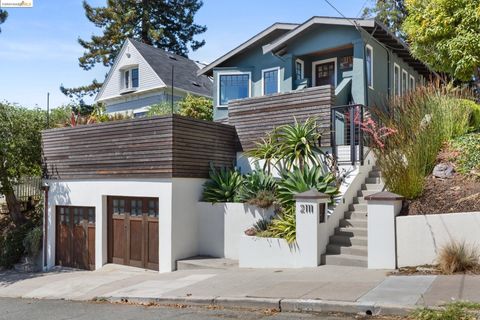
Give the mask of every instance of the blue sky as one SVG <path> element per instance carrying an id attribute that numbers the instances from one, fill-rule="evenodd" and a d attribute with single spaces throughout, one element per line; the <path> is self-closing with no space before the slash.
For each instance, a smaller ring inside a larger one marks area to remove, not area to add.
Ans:
<path id="1" fill-rule="evenodd" d="M 102 66 L 86 72 L 78 66 L 78 57 L 82 55 L 83 49 L 77 42 L 78 37 L 87 38 L 93 34 L 98 34 L 101 30 L 95 27 L 85 17 L 81 0 L 34 0 L 34 8 L 8 9 L 9 17 L 5 23 L 1 25 L 0 42 L 0 100 L 18 103 L 24 106 L 45 108 L 47 91 L 51 93 L 51 107 L 70 102 L 58 89 L 62 83 L 66 86 L 76 86 L 90 83 L 95 78 L 102 82 L 108 70 Z M 206 46 L 190 54 L 190 58 L 204 62 L 212 61 L 275 22 L 302 22 L 314 15 L 340 16 L 323 0 L 204 0 L 204 5 L 196 14 L 196 23 L 207 25 L 208 31 L 199 37 L 206 40 Z M 330 0 L 345 16 L 356 17 L 365 4 L 370 4 L 372 0 Z M 104 5 L 106 0 L 88 0 L 91 5 Z"/>

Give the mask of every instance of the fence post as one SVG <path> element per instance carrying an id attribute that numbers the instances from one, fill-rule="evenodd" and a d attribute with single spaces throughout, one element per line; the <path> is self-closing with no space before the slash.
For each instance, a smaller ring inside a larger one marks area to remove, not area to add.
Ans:
<path id="1" fill-rule="evenodd" d="M 324 228 L 327 218 L 327 205 L 330 200 L 330 196 L 313 189 L 302 193 L 295 195 L 296 203 L 296 239 L 301 255 L 301 261 L 302 267 L 317 267 L 320 263 L 321 248 L 319 246 L 319 238 L 320 234 Z"/>
<path id="2" fill-rule="evenodd" d="M 396 240 L 396 216 L 401 212 L 403 196 L 386 191 L 364 197 L 367 201 L 368 227 L 368 268 L 373 269 L 396 269 L 397 265 Z"/>

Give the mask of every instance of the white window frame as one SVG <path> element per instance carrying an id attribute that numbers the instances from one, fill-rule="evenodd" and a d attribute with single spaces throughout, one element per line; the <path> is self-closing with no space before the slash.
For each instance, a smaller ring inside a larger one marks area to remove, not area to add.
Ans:
<path id="1" fill-rule="evenodd" d="M 335 57 L 333 58 L 325 59 L 312 62 L 312 85 L 315 86 L 316 86 L 316 72 L 315 74 L 316 67 L 317 65 L 326 63 L 330 62 L 334 62 L 335 83 L 335 88 L 336 88 L 338 84 L 337 81 L 337 57 Z"/>
<path id="2" fill-rule="evenodd" d="M 271 71 L 277 71 L 277 92 L 275 93 L 279 93 L 280 91 L 280 82 L 281 84 L 280 77 L 280 67 L 275 67 L 271 68 L 263 69 L 261 71 L 261 95 L 265 95 L 265 94 L 264 90 L 265 86 L 264 80 L 265 82 L 264 75 L 265 73 Z"/>
<path id="3" fill-rule="evenodd" d="M 217 71 L 216 74 L 216 93 L 217 101 L 216 106 L 219 107 L 228 107 L 228 104 L 222 105 L 220 103 L 220 76 L 227 75 L 236 75 L 247 74 L 249 75 L 248 94 L 248 98 L 252 97 L 251 96 L 252 90 L 252 72 L 248 71 L 230 70 L 227 70 L 223 71 Z"/>
<path id="4" fill-rule="evenodd" d="M 120 87 L 122 91 L 133 91 L 138 90 L 138 89 L 140 85 L 140 69 L 138 65 L 132 65 L 130 66 L 126 66 L 120 69 L 121 77 L 121 85 Z M 134 69 L 138 69 L 138 82 L 139 82 L 137 87 L 133 87 L 132 76 L 132 70 Z M 127 71 L 129 74 L 129 87 L 125 87 L 125 77 Z"/>
<path id="5" fill-rule="evenodd" d="M 410 74 L 409 76 L 409 90 L 413 91 L 414 89 L 415 91 L 416 85 L 416 81 L 414 76 Z M 413 87 L 410 85 L 411 84 L 413 84 Z M 411 81 L 412 80 L 414 81 Z"/>
<path id="6" fill-rule="evenodd" d="M 394 86 L 394 95 L 397 96 L 401 95 L 401 70 L 400 66 L 396 63 L 394 63 L 394 70 L 393 74 L 394 80 L 393 82 Z M 398 70 L 398 79 L 395 79 L 395 70 Z M 398 89 L 397 86 L 395 84 L 395 80 L 398 80 Z"/>
<path id="7" fill-rule="evenodd" d="M 305 78 L 305 65 L 304 61 L 300 59 L 296 59 L 295 62 L 295 76 L 296 74 L 296 65 L 298 62 L 301 66 L 301 77 L 300 79 L 296 79 L 296 80 L 300 80 Z"/>
<path id="8" fill-rule="evenodd" d="M 368 54 L 368 50 L 370 50 L 371 54 L 371 71 L 370 69 L 371 75 L 371 84 L 368 84 L 368 76 L 367 79 L 367 84 L 370 89 L 374 89 L 374 73 L 373 75 L 374 69 L 374 59 L 373 48 L 372 46 L 367 44 L 366 46 L 366 50 L 365 63 L 366 65 L 366 59 Z"/>
<path id="9" fill-rule="evenodd" d="M 402 69 L 401 82 L 401 93 L 404 94 L 408 92 L 409 88 L 409 83 L 408 85 L 409 79 L 408 72 L 404 69 Z M 406 75 L 405 88 L 403 86 L 403 77 L 404 73 Z"/>

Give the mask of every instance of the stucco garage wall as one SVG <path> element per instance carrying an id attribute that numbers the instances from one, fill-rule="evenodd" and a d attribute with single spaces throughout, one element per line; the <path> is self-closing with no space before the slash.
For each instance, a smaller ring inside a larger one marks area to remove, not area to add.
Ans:
<path id="1" fill-rule="evenodd" d="M 465 242 L 473 245 L 480 246 L 480 211 L 473 213 L 462 213 L 431 215 L 411 216 L 400 216 L 396 218 L 397 244 L 397 251 L 398 267 L 409 266 L 414 266 L 426 264 L 433 264 L 441 247 L 453 241 Z"/>
<path id="2" fill-rule="evenodd" d="M 66 181 L 52 180 L 46 181 L 50 187 L 49 193 L 48 214 L 47 262 L 47 268 L 55 266 L 55 231 L 56 224 L 55 205 L 87 206 L 95 207 L 96 213 L 95 259 L 96 269 L 101 268 L 107 261 L 107 210 L 106 197 L 110 195 L 114 196 L 151 197 L 159 198 L 159 251 L 160 271 L 167 271 L 173 270 L 171 246 L 172 233 L 170 228 L 172 215 L 172 183 L 170 179 L 149 179 L 139 180 L 98 180 Z"/>
<path id="3" fill-rule="evenodd" d="M 253 225 L 254 223 L 262 218 L 273 216 L 274 212 L 273 209 L 264 210 L 253 206 L 241 203 L 220 203 L 214 204 L 203 202 L 198 202 L 197 207 L 199 218 L 199 223 L 198 254 L 216 257 L 223 257 L 237 260 L 239 257 L 240 239 L 244 235 L 244 231 Z"/>

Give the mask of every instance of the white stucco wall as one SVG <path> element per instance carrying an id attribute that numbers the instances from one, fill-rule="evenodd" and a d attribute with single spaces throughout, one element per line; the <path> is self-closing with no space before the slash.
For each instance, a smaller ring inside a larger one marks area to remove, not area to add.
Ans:
<path id="1" fill-rule="evenodd" d="M 301 249 L 295 244 L 289 245 L 285 239 L 267 238 L 263 238 L 251 236 L 242 236 L 240 240 L 239 255 L 240 253 L 239 266 L 242 268 L 297 268 L 306 267 L 302 264 Z"/>
<path id="2" fill-rule="evenodd" d="M 95 180 L 73 181 L 46 181 L 50 187 L 49 193 L 48 212 L 47 266 L 49 269 L 55 265 L 55 246 L 56 224 L 55 205 L 87 206 L 95 207 L 96 213 L 95 262 L 97 270 L 107 262 L 107 213 L 106 196 L 154 197 L 159 199 L 159 252 L 160 270 L 167 271 L 173 270 L 171 247 L 172 234 L 171 230 L 172 210 L 172 182 L 168 179 L 148 179 L 143 180 Z"/>
<path id="3" fill-rule="evenodd" d="M 480 212 L 473 213 L 459 213 L 430 215 L 408 216 L 400 216 L 396 218 L 397 246 L 398 267 L 434 264 L 441 247 L 453 241 L 466 242 L 467 244 L 474 245 L 480 248 Z"/>
<path id="4" fill-rule="evenodd" d="M 240 238 L 244 235 L 244 231 L 250 227 L 257 221 L 263 218 L 271 217 L 274 213 L 273 208 L 265 210 L 249 205 L 241 203 L 220 203 L 214 204 L 203 202 L 198 202 L 197 207 L 199 217 L 198 226 L 198 254 L 215 257 L 221 257 L 238 260 L 239 254 Z"/>

